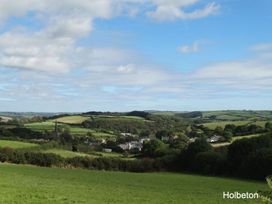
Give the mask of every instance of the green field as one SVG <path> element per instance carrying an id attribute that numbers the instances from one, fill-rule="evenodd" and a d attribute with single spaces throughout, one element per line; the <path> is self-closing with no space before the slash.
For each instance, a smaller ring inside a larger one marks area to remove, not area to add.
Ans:
<path id="1" fill-rule="evenodd" d="M 49 149 L 41 151 L 44 153 L 51 153 L 56 154 L 64 158 L 82 157 L 89 157 L 93 158 L 102 157 L 111 157 L 123 159 L 128 160 L 133 160 L 135 159 L 132 154 L 128 157 L 124 157 L 122 154 L 114 152 L 109 153 L 105 152 L 92 152 L 88 154 L 86 153 L 79 152 L 75 152 L 67 150 L 61 149 Z"/>
<path id="2" fill-rule="evenodd" d="M 258 119 L 256 120 L 265 119 L 271 119 L 272 117 L 272 112 L 270 111 L 254 111 L 236 110 L 232 110 L 227 111 L 207 111 L 203 112 L 203 118 L 208 118 L 215 115 L 216 119 L 227 120 L 247 120 Z"/>
<path id="3" fill-rule="evenodd" d="M 24 124 L 25 127 L 31 129 L 35 131 L 43 131 L 47 130 L 51 131 L 54 130 L 54 123 L 50 121 L 48 123 L 48 121 L 46 122 L 40 122 L 30 123 Z"/>
<path id="4" fill-rule="evenodd" d="M 252 134 L 252 135 L 238 136 L 236 136 L 232 138 L 232 142 L 236 141 L 237 140 L 248 138 L 258 137 L 262 134 Z"/>
<path id="5" fill-rule="evenodd" d="M 262 135 L 263 134 L 252 134 L 252 135 L 236 136 L 232 137 L 232 138 L 231 142 L 224 142 L 212 144 L 212 146 L 217 148 L 218 147 L 226 146 L 229 145 L 235 141 L 243 139 L 248 138 L 258 137 Z"/>
<path id="6" fill-rule="evenodd" d="M 78 127 L 67 125 L 69 124 L 58 124 L 58 127 L 61 129 L 65 129 L 69 130 L 72 135 L 79 136 L 83 136 L 87 134 L 87 133 L 91 133 L 96 137 L 100 137 L 105 138 L 116 137 L 113 135 L 108 133 L 98 132 L 97 131 L 85 128 Z M 46 131 L 44 130 L 53 131 L 55 126 L 55 125 L 53 121 L 45 121 L 47 122 L 42 122 L 30 123 L 23 125 L 27 128 L 31 129 L 35 131 Z"/>
<path id="7" fill-rule="evenodd" d="M 38 144 L 23 142 L 17 141 L 1 140 L 0 141 L 0 147 L 8 147 L 16 149 L 25 148 L 31 148 L 40 146 Z"/>
<path id="8" fill-rule="evenodd" d="M 220 127 L 224 128 L 227 124 L 232 124 L 237 126 L 249 124 L 254 124 L 264 127 L 267 122 L 268 121 L 255 121 L 257 122 L 250 121 L 244 120 L 246 121 L 220 121 L 205 123 L 203 124 L 204 126 L 209 128 L 211 129 L 215 129 L 216 127 Z"/>
<path id="9" fill-rule="evenodd" d="M 106 119 L 104 118 L 109 119 L 129 119 L 134 120 L 132 119 L 137 120 L 144 120 L 144 118 L 137 116 L 119 116 L 103 115 L 91 115 L 92 118 L 97 119 L 102 118 Z"/>
<path id="10" fill-rule="evenodd" d="M 50 149 L 42 151 L 44 153 L 51 153 L 56 154 L 62 157 L 67 158 L 80 157 L 84 157 L 89 156 L 90 158 L 90 155 L 84 153 L 76 152 L 71 151 L 62 149 Z"/>
<path id="11" fill-rule="evenodd" d="M 244 181 L 232 179 L 221 178 L 200 176 L 184 174 L 164 173 L 141 173 L 108 172 L 73 169 L 43 168 L 38 167 L 4 164 L 0 164 L 0 173 L 2 176 L 0 180 L 0 202 L 5 204 L 14 203 L 33 203 L 46 204 L 51 203 L 62 204 L 71 203 L 102 204 L 106 203 L 127 204 L 137 204 L 141 203 L 152 204 L 163 204 L 167 203 L 178 204 L 205 204 L 252 203 L 260 203 L 260 200 L 222 200 L 222 191 L 254 192 L 258 190 L 269 190 L 264 182 Z"/>

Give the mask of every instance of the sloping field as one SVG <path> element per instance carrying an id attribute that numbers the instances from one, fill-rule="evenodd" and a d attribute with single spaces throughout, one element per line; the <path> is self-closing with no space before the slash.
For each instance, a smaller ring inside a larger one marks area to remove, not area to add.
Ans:
<path id="1" fill-rule="evenodd" d="M 84 157 L 89 156 L 90 158 L 90 155 L 83 153 L 76 152 L 60 149 L 50 149 L 42 151 L 44 153 L 51 153 L 56 154 L 62 157 L 67 158 L 80 157 Z"/>
<path id="2" fill-rule="evenodd" d="M 250 126 L 250 124 L 254 124 L 264 127 L 265 125 L 268 121 L 258 121 L 254 122 L 252 121 L 248 121 L 244 120 L 246 121 L 221 121 L 206 123 L 203 124 L 204 126 L 209 128 L 211 129 L 215 129 L 216 127 L 220 127 L 224 128 L 227 124 L 232 124 L 237 126 L 249 124 Z"/>
<path id="3" fill-rule="evenodd" d="M 5 147 L 9 147 L 14 149 L 27 148 L 31 148 L 40 146 L 38 144 L 23 142 L 17 141 L 1 140 L 0 141 L 0 146 L 1 148 Z"/>
<path id="4" fill-rule="evenodd" d="M 126 204 L 163 204 L 167 203 L 178 204 L 234 204 L 239 203 L 244 204 L 248 203 L 255 204 L 262 202 L 259 200 L 222 200 L 222 191 L 254 192 L 258 190 L 269 190 L 264 182 L 245 181 L 230 179 L 183 174 L 161 173 L 141 173 L 108 172 L 74 169 L 46 168 L 5 164 L 0 164 L 0 173 L 2 176 L 0 180 L 0 202 L 5 204 L 14 203 L 33 203 L 46 204 L 51 203 L 62 204 L 70 203 L 103 204 L 107 203 Z"/>
<path id="5" fill-rule="evenodd" d="M 3 122 L 7 122 L 12 120 L 12 118 L 11 117 L 1 116 L 0 117 L 0 121 Z"/>
<path id="6" fill-rule="evenodd" d="M 67 116 L 58 118 L 52 121 L 56 121 L 61 123 L 70 124 L 80 124 L 86 120 L 90 118 L 85 116 L 81 116 L 77 115 L 79 116 Z"/>
<path id="7" fill-rule="evenodd" d="M 61 129 L 65 129 L 69 130 L 71 134 L 76 136 L 76 135 L 80 136 L 85 135 L 88 133 L 92 133 L 95 137 L 100 137 L 104 138 L 115 137 L 114 135 L 107 133 L 99 132 L 86 128 L 77 127 L 68 125 L 69 124 L 58 124 L 58 127 Z M 23 125 L 27 128 L 31 129 L 35 131 L 46 131 L 44 130 L 53 131 L 55 126 L 55 125 L 53 121 L 45 121 L 47 122 L 42 122 L 30 123 Z"/>

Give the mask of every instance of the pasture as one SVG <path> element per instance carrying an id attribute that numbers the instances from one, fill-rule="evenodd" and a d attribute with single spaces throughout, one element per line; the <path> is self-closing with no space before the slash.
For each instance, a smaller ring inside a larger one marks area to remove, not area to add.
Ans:
<path id="1" fill-rule="evenodd" d="M 252 134 L 252 135 L 238 136 L 236 136 L 232 138 L 232 142 L 236 141 L 237 140 L 248 138 L 258 137 L 262 134 Z"/>
<path id="2" fill-rule="evenodd" d="M 209 128 L 211 129 L 215 129 L 216 127 L 220 127 L 224 128 L 227 124 L 232 124 L 238 126 L 250 124 L 254 124 L 264 127 L 267 121 L 256 121 L 252 122 L 254 121 L 242 120 L 238 120 L 240 121 L 220 121 L 205 123 L 203 124 L 204 126 Z"/>
<path id="3" fill-rule="evenodd" d="M 0 122 L 7 122 L 12 120 L 12 118 L 10 117 L 4 116 L 0 116 Z"/>
<path id="4" fill-rule="evenodd" d="M 95 171 L 76 169 L 43 168 L 39 167 L 7 164 L 0 164 L 0 173 L 2 176 L 0 182 L 0 202 L 8 204 L 11 203 L 36 203 L 45 204 L 49 203 L 64 204 L 64 203 L 99 204 L 105 203 L 132 204 L 144 203 L 149 204 L 163 204 L 167 203 L 178 204 L 240 204 L 256 204 L 262 202 L 259 200 L 222 200 L 222 191 L 255 192 L 258 190 L 269 190 L 265 182 L 246 181 L 226 178 L 210 177 L 185 174 L 167 173 L 136 173 L 114 172 Z"/>
<path id="5" fill-rule="evenodd" d="M 58 124 L 58 127 L 63 130 L 68 130 L 72 135 L 77 136 L 84 136 L 88 133 L 92 133 L 95 137 L 100 138 L 106 138 L 115 137 L 114 135 L 107 133 L 96 131 L 91 129 L 74 126 L 73 126 L 66 124 Z M 52 121 L 44 121 L 46 122 L 42 122 L 28 123 L 24 125 L 25 127 L 33 130 L 42 132 L 47 130 L 48 131 L 53 131 L 55 127 L 55 123 Z"/>
<path id="6" fill-rule="evenodd" d="M 73 116 L 67 116 L 58 118 L 52 121 L 56 121 L 61 123 L 70 124 L 80 124 L 85 121 L 89 119 L 89 117 L 77 115 Z"/>
<path id="7" fill-rule="evenodd" d="M 225 111 L 204 111 L 203 114 L 203 118 L 208 118 L 212 116 L 215 117 L 220 120 L 249 120 L 258 119 L 256 120 L 265 119 L 271 119 L 272 117 L 272 112 L 270 111 L 255 111 L 237 110 L 229 110 Z"/>
<path id="8" fill-rule="evenodd" d="M 1 148 L 5 147 L 9 147 L 15 149 L 30 148 L 36 147 L 40 146 L 38 144 L 23 142 L 17 141 L 1 140 L 0 141 L 0 146 Z"/>
<path id="9" fill-rule="evenodd" d="M 44 153 L 52 153 L 60 156 L 64 158 L 82 157 L 87 157 L 85 156 L 92 157 L 89 155 L 84 153 L 76 152 L 71 151 L 62 149 L 50 149 L 42 151 Z"/>

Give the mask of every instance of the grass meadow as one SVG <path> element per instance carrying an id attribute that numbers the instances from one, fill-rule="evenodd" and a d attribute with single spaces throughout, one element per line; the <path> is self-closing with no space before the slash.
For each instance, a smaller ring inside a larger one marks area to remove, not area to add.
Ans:
<path id="1" fill-rule="evenodd" d="M 38 203 L 43 204 L 54 203 L 59 204 L 70 203 L 103 204 L 101 203 L 136 204 L 142 203 L 151 204 L 163 204 L 167 203 L 188 204 L 240 204 L 248 203 L 255 204 L 262 202 L 259 200 L 222 200 L 222 191 L 254 192 L 258 190 L 267 190 L 268 188 L 264 182 L 247 181 L 225 178 L 209 177 L 185 174 L 167 173 L 133 173 L 115 172 L 95 171 L 76 169 L 42 168 L 40 167 L 6 164 L 0 164 L 0 172 L 1 176 L 0 183 L 0 203 Z"/>
<path id="2" fill-rule="evenodd" d="M 204 126 L 209 128 L 211 129 L 215 129 L 216 127 L 220 127 L 224 128 L 226 125 L 231 124 L 238 126 L 249 124 L 254 124 L 264 127 L 267 121 L 255 121 L 257 122 L 250 121 L 244 120 L 246 121 L 240 120 L 242 121 L 220 121 L 205 123 L 203 124 Z"/>
<path id="3" fill-rule="evenodd" d="M 17 141 L 1 140 L 0 141 L 0 146 L 1 148 L 5 147 L 9 147 L 15 149 L 20 149 L 31 148 L 40 146 L 38 144 L 23 142 Z"/>
<path id="4" fill-rule="evenodd" d="M 102 132 L 98 132 L 94 130 L 86 128 L 79 127 L 73 126 L 68 125 L 70 124 L 58 124 L 58 127 L 62 129 L 66 129 L 69 130 L 72 135 L 77 136 L 83 136 L 87 134 L 88 133 L 92 133 L 95 137 L 100 138 L 98 137 L 106 138 L 115 137 L 114 135 L 107 133 Z M 24 125 L 25 127 L 35 131 L 39 131 L 42 132 L 46 130 L 51 131 L 53 131 L 55 126 L 54 122 L 52 121 L 44 121 L 46 122 L 41 122 L 29 123 Z"/>
<path id="5" fill-rule="evenodd" d="M 52 121 L 56 121 L 61 123 L 70 124 L 80 124 L 86 120 L 90 118 L 89 117 L 76 115 L 74 116 L 68 116 L 57 118 L 58 119 Z"/>

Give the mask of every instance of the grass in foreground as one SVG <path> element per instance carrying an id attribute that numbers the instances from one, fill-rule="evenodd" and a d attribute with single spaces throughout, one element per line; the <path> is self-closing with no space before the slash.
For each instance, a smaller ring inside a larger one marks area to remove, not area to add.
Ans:
<path id="1" fill-rule="evenodd" d="M 9 147 L 14 149 L 27 148 L 31 148 L 40 146 L 38 144 L 23 142 L 17 141 L 1 140 L 0 141 L 0 146 L 1 148 L 5 147 Z"/>
<path id="2" fill-rule="evenodd" d="M 11 203 L 38 203 L 42 204 L 53 203 L 59 204 L 70 203 L 78 203 L 99 204 L 109 203 L 140 204 L 138 203 L 155 204 L 175 203 L 180 204 L 209 204 L 248 203 L 255 204 L 260 203 L 260 200 L 222 200 L 222 191 L 254 192 L 258 190 L 269 190 L 264 182 L 244 181 L 232 179 L 209 177 L 183 174 L 163 173 L 145 173 L 141 174 L 137 173 L 112 172 L 94 171 L 75 169 L 68 169 L 46 168 L 6 164 L 0 164 L 0 173 L 2 176 L 0 180 L 0 202 L 8 204 Z"/>

